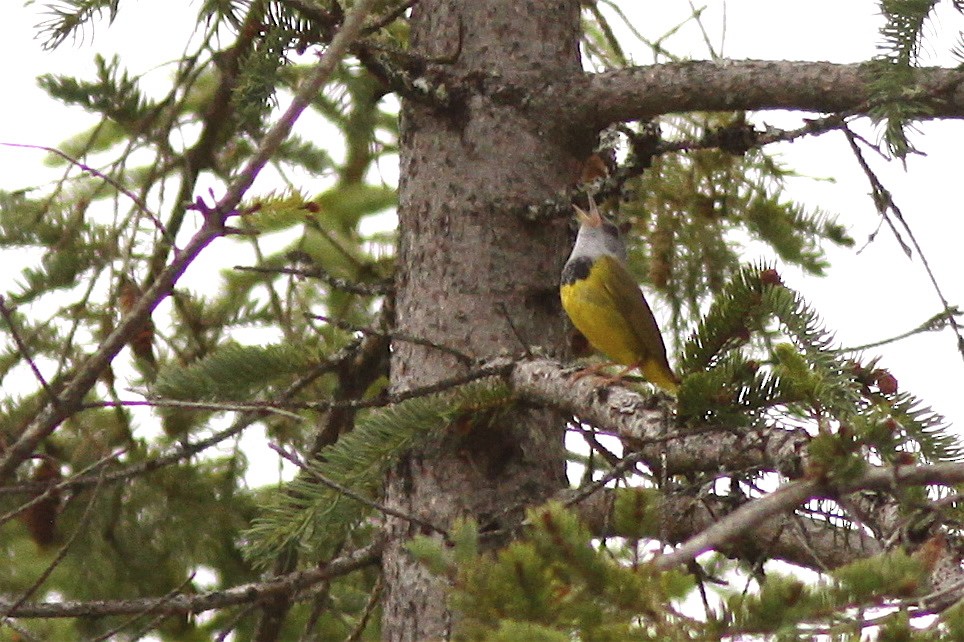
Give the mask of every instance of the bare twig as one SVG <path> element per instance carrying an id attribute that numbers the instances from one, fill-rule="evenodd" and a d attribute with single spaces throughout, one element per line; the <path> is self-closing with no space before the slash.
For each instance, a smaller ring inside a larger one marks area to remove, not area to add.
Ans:
<path id="1" fill-rule="evenodd" d="M 908 331 L 895 336 L 872 342 L 852 347 L 842 348 L 834 352 L 845 353 L 858 352 L 900 341 L 909 337 L 928 332 L 933 332 L 942 330 L 950 324 L 950 319 L 955 318 L 964 314 L 957 306 L 953 306 L 935 315 L 916 327 Z"/>
<path id="2" fill-rule="evenodd" d="M 964 463 L 944 463 L 917 466 L 885 467 L 873 467 L 854 480 L 832 487 L 822 480 L 806 479 L 789 483 L 773 492 L 751 501 L 727 515 L 683 544 L 671 553 L 659 556 L 653 560 L 659 569 L 668 569 L 692 561 L 700 554 L 734 539 L 751 530 L 770 517 L 793 510 L 810 499 L 847 494 L 862 490 L 872 490 L 895 493 L 908 486 L 921 486 L 935 484 L 950 486 L 964 482 Z"/>
<path id="3" fill-rule="evenodd" d="M 244 606 L 237 611 L 228 622 L 222 625 L 217 635 L 214 639 L 214 642 L 225 642 L 234 630 L 240 624 L 242 620 L 253 612 L 256 608 L 255 604 L 250 604 Z"/>
<path id="4" fill-rule="evenodd" d="M 285 403 L 268 400 L 264 401 L 238 402 L 190 401 L 184 400 L 156 398 L 155 399 L 107 401 L 90 402 L 81 405 L 79 410 L 105 408 L 133 407 L 174 408 L 189 410 L 221 412 L 259 412 L 265 414 L 275 414 L 301 422 L 306 421 L 305 418 L 284 408 Z M 290 407 L 300 407 L 297 403 Z"/>
<path id="5" fill-rule="evenodd" d="M 362 34 L 366 36 L 375 33 L 393 22 L 405 14 L 404 13 L 417 4 L 418 0 L 405 0 L 390 11 L 386 12 L 383 16 L 373 22 L 364 29 Z"/>
<path id="6" fill-rule="evenodd" d="M 874 201 L 878 211 L 893 232 L 896 239 L 910 258 L 911 252 L 888 215 L 888 212 L 892 213 L 905 232 L 918 256 L 931 283 L 945 311 L 954 309 L 947 299 L 935 276 L 925 255 L 901 210 L 894 200 L 891 193 L 885 187 L 867 163 L 857 143 L 856 135 L 845 127 L 843 131 L 859 165 L 864 172 L 873 190 Z M 964 359 L 964 332 L 953 314 L 947 316 L 947 322 L 953 330 L 957 339 L 957 348 Z"/>
<path id="7" fill-rule="evenodd" d="M 60 404 L 56 393 L 40 371 L 28 347 L 18 331 L 17 325 L 12 312 L 6 305 L 4 297 L 0 295 L 0 314 L 6 322 L 7 326 L 21 356 L 26 362 L 48 397 L 48 400 L 54 405 Z"/>
<path id="8" fill-rule="evenodd" d="M 297 409 L 321 411 L 336 409 L 349 409 L 354 410 L 389 406 L 414 398 L 432 395 L 481 379 L 505 375 L 512 368 L 510 363 L 494 363 L 475 370 L 427 385 L 371 399 L 350 399 L 337 401 L 289 402 L 271 400 L 247 402 L 188 402 L 177 400 L 158 399 L 148 400 L 106 401 L 92 402 L 81 406 L 83 408 L 141 407 L 172 407 L 189 409 L 227 411 L 241 411 L 290 415 L 287 410 Z M 5 490 L 0 486 L 0 495 L 4 494 Z M 296 419 L 303 420 L 300 416 L 294 415 Z"/>
<path id="9" fill-rule="evenodd" d="M 336 277 L 318 267 L 304 268 L 248 266 L 235 265 L 233 269 L 241 271 L 246 271 L 267 274 L 284 274 L 294 276 L 318 279 L 336 289 L 363 296 L 377 296 L 390 294 L 393 289 L 390 283 L 360 284 Z"/>
<path id="10" fill-rule="evenodd" d="M 455 357 L 464 365 L 470 365 L 476 361 L 474 358 L 452 347 L 439 344 L 427 339 L 393 331 L 382 331 L 356 325 L 349 322 L 322 315 L 309 315 L 313 318 L 351 332 L 358 332 L 367 336 L 381 337 L 431 348 Z"/>
<path id="11" fill-rule="evenodd" d="M 213 446 L 238 434 L 267 412 L 264 407 L 256 405 L 250 407 L 250 411 L 241 416 L 230 426 L 196 442 L 183 444 L 176 449 L 164 455 L 106 474 L 103 483 L 114 483 L 149 473 L 191 457 Z M 336 355 L 315 367 L 279 394 L 278 399 L 283 400 L 291 398 L 320 376 L 337 368 L 345 361 L 352 358 L 358 346 L 358 342 L 352 342 Z M 45 484 L 33 482 L 10 486 L 0 486 L 0 495 L 38 493 L 43 491 L 54 492 L 68 488 L 75 489 L 98 484 L 99 476 L 84 476 L 85 471 L 65 480 L 51 489 Z"/>
<path id="12" fill-rule="evenodd" d="M 23 618 L 56 618 L 97 617 L 113 615 L 139 615 L 152 613 L 172 615 L 203 612 L 241 604 L 258 603 L 272 596 L 282 594 L 298 597 L 307 589 L 323 581 L 344 575 L 376 563 L 380 557 L 384 544 L 380 539 L 371 544 L 311 569 L 287 574 L 267 581 L 243 584 L 231 588 L 200 593 L 175 595 L 161 602 L 159 597 L 119 600 L 64 601 L 23 604 L 16 609 L 10 609 L 11 603 L 0 600 L 0 610 L 10 610 L 10 617 Z"/>
<path id="13" fill-rule="evenodd" d="M 379 604 L 383 588 L 383 576 L 379 575 L 376 580 L 364 609 L 354 629 L 345 640 L 345 642 L 357 642 L 361 640 L 370 619 L 376 608 Z"/>
<path id="14" fill-rule="evenodd" d="M 101 635 L 91 640 L 91 642 L 103 642 L 110 639 L 148 614 L 146 610 L 145 612 L 137 614 Z M 187 579 L 167 594 L 158 598 L 157 603 L 162 604 L 174 597 L 183 593 L 184 589 L 188 587 L 194 580 L 195 575 L 193 572 Z M 160 614 L 141 627 L 142 634 L 153 629 L 161 621 L 171 616 L 167 614 Z M 135 634 L 130 637 L 134 640 L 139 639 L 140 635 Z"/>
<path id="15" fill-rule="evenodd" d="M 609 483 L 619 478 L 630 469 L 645 459 L 645 457 L 639 453 L 634 453 L 625 457 L 614 466 L 613 469 L 599 479 L 577 490 L 565 503 L 567 507 L 575 505 L 603 488 Z"/>
<path id="16" fill-rule="evenodd" d="M 99 178 L 110 185 L 120 193 L 128 197 L 148 218 L 154 225 L 162 236 L 167 237 L 168 232 L 163 224 L 140 197 L 129 190 L 110 176 L 72 157 L 60 150 L 52 147 L 31 144 L 2 142 L 0 145 L 11 147 L 40 150 L 56 155 L 82 170 Z"/>
<path id="17" fill-rule="evenodd" d="M 25 642 L 38 642 L 39 638 L 35 637 L 31 632 L 22 627 L 10 618 L 2 618 L 0 621 L 0 627 L 5 626 L 13 630 Z"/>
<path id="18" fill-rule="evenodd" d="M 4 524 L 26 510 L 42 502 L 55 496 L 65 489 L 70 487 L 69 479 L 53 485 L 40 481 L 21 485 L 17 487 L 6 487 L 6 489 L 18 488 L 19 492 L 9 492 L 4 494 L 15 494 L 38 493 L 33 499 L 0 516 L 0 525 Z M 112 452 L 86 467 L 75 476 L 80 477 L 103 466 L 108 462 L 115 459 L 125 452 L 125 449 Z M 99 485 L 105 481 L 105 469 L 100 474 L 90 477 L 90 485 Z"/>
<path id="19" fill-rule="evenodd" d="M 704 530 L 670 553 L 658 556 L 652 561 L 658 568 L 666 570 L 691 562 L 699 555 L 741 535 L 772 516 L 792 510 L 812 497 L 823 485 L 817 481 L 804 480 L 789 483 L 776 491 L 747 503 Z"/>

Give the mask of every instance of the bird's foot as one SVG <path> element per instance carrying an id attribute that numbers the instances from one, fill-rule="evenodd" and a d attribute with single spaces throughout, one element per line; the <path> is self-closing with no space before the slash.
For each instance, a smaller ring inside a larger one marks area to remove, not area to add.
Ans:
<path id="1" fill-rule="evenodd" d="M 623 382 L 629 372 L 635 368 L 635 366 L 626 366 L 619 372 L 615 374 L 607 374 L 601 373 L 602 369 L 615 365 L 609 362 L 603 362 L 590 365 L 572 374 L 571 376 L 573 380 L 577 380 L 587 376 L 593 376 L 602 380 L 602 385 L 607 387 L 613 385 L 618 384 Z"/>

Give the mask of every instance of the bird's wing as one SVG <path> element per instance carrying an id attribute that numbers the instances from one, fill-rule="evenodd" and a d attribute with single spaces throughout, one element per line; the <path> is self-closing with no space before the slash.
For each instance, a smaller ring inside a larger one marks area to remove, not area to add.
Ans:
<path id="1" fill-rule="evenodd" d="M 605 286 L 614 305 L 632 329 L 640 344 L 647 352 L 646 357 L 654 358 L 661 363 L 667 363 L 665 346 L 655 318 L 637 283 L 622 263 L 612 256 L 603 256 L 596 260 L 607 262 L 605 269 L 608 277 L 605 281 Z"/>

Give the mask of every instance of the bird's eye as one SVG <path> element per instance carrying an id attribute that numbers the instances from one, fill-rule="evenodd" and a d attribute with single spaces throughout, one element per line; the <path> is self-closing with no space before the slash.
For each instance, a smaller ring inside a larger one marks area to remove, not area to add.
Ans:
<path id="1" fill-rule="evenodd" d="M 603 228 L 606 233 L 615 237 L 619 237 L 620 233 L 619 228 L 615 225 L 607 221 L 603 222 Z"/>

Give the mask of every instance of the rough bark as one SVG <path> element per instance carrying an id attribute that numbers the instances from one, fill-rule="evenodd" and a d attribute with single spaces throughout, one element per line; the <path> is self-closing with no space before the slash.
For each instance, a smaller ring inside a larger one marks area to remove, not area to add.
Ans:
<path id="1" fill-rule="evenodd" d="M 604 431 L 619 437 L 630 451 L 641 453 L 650 467 L 667 475 L 743 470 L 778 472 L 791 479 L 801 477 L 805 465 L 806 450 L 810 437 L 804 429 L 791 427 L 768 430 L 734 430 L 712 425 L 676 427 L 670 406 L 624 387 L 600 387 L 597 380 L 587 377 L 574 381 L 558 363 L 547 359 L 538 359 L 516 365 L 510 379 L 515 391 L 531 402 L 556 408 L 570 415 L 574 415 Z"/>
<path id="2" fill-rule="evenodd" d="M 450 71 L 438 75 L 439 81 L 451 90 L 479 92 L 504 105 L 512 105 L 536 117 L 563 127 L 601 129 L 617 122 L 649 119 L 662 114 L 698 111 L 759 111 L 779 109 L 828 113 L 865 114 L 872 105 L 872 86 L 876 71 L 872 65 L 803 61 L 726 60 L 712 61 L 703 60 L 627 67 L 599 73 L 585 73 L 546 79 L 536 84 L 520 83 L 519 79 L 491 74 L 481 77 L 461 75 Z M 964 118 L 964 72 L 956 69 L 921 68 L 915 71 L 915 86 L 907 91 L 920 106 L 920 118 Z"/>
<path id="3" fill-rule="evenodd" d="M 866 64 L 837 64 L 826 62 L 791 61 L 723 61 L 695 61 L 626 68 L 601 73 L 576 76 L 543 87 L 529 106 L 561 121 L 603 127 L 615 122 L 650 118 L 660 114 L 696 111 L 766 110 L 781 109 L 820 112 L 867 112 L 875 68 Z M 929 68 L 917 70 L 916 100 L 927 107 L 925 117 L 960 118 L 964 112 L 964 72 L 950 69 Z"/>
<path id="4" fill-rule="evenodd" d="M 398 334 L 428 337 L 479 358 L 536 348 L 558 353 L 564 342 L 562 319 L 557 295 L 558 275 L 569 247 L 567 223 L 530 224 L 511 214 L 519 207 L 542 200 L 574 184 L 592 132 L 565 132 L 544 122 L 534 122 L 517 109 L 477 95 L 456 113 L 443 113 L 410 103 L 402 105 L 399 201 L 400 256 L 396 285 Z M 386 503 L 445 525 L 460 515 L 474 516 L 484 527 L 497 528 L 508 512 L 545 499 L 564 486 L 563 422 L 554 412 L 531 410 L 479 431 L 470 426 L 454 430 L 447 440 L 404 457 L 386 480 Z M 579 72 L 579 1 L 573 0 L 423 0 L 413 10 L 411 43 L 414 54 L 444 61 L 445 68 L 461 74 L 476 72 L 501 75 L 528 84 Z M 403 543 L 414 534 L 410 523 L 389 521 L 389 544 L 384 555 L 383 640 L 445 640 L 452 626 L 442 585 L 406 554 Z M 464 367 L 447 353 L 401 341 L 393 345 L 391 380 L 396 391 L 436 381 Z"/>

